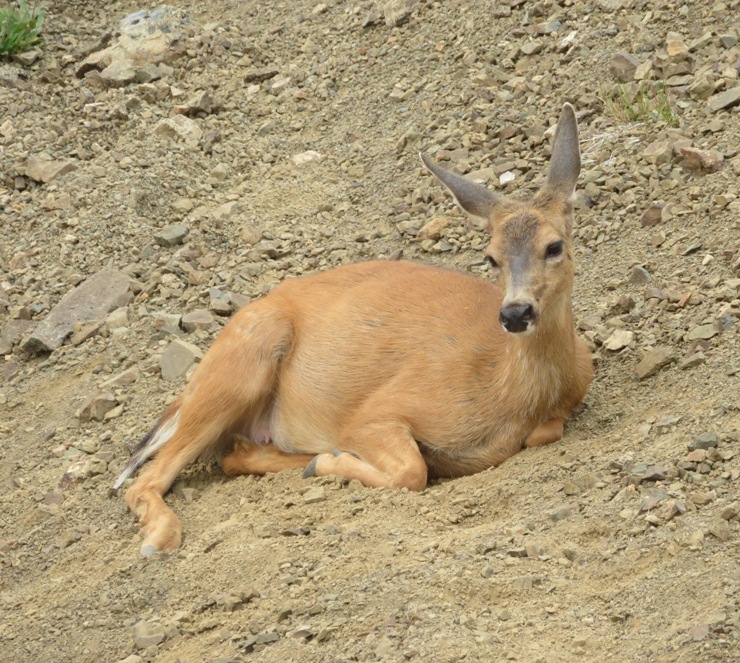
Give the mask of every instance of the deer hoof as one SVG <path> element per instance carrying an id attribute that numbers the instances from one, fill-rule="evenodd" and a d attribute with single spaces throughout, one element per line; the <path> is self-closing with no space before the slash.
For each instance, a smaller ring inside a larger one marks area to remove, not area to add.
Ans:
<path id="1" fill-rule="evenodd" d="M 304 479 L 313 477 L 317 476 L 316 473 L 316 469 L 318 458 L 316 455 L 312 460 L 306 467 L 303 472 L 302 476 Z"/>

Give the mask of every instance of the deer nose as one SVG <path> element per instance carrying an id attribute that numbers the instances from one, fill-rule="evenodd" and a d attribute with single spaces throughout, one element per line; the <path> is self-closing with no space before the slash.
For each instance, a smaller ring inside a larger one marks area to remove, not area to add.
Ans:
<path id="1" fill-rule="evenodd" d="M 510 333 L 520 333 L 526 331 L 535 320 L 536 316 L 534 308 L 531 304 L 522 304 L 514 303 L 503 307 L 500 312 L 499 320 L 504 329 Z"/>

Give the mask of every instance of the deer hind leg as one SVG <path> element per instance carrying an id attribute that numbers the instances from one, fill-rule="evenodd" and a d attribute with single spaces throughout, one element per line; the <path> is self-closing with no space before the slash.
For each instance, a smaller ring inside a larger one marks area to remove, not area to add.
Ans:
<path id="1" fill-rule="evenodd" d="M 350 480 L 356 479 L 368 487 L 387 487 L 398 488 L 405 487 L 411 490 L 422 490 L 427 484 L 427 468 L 416 441 L 406 426 L 397 422 L 390 421 L 385 423 L 381 422 L 353 426 L 345 431 L 340 440 L 340 450 L 317 455 L 304 472 L 304 477 L 332 475 L 342 476 Z"/>
<path id="2" fill-rule="evenodd" d="M 270 399 L 280 362 L 292 340 L 292 327 L 289 320 L 276 309 L 250 307 L 237 314 L 225 328 L 201 363 L 183 397 L 175 418 L 162 424 L 170 427 L 170 437 L 162 443 L 157 455 L 125 495 L 126 502 L 140 520 L 144 539 L 140 553 L 145 556 L 177 548 L 181 541 L 181 528 L 178 518 L 162 499 L 181 470 L 224 437 L 259 413 Z"/>
<path id="3" fill-rule="evenodd" d="M 558 441 L 562 438 L 564 430 L 564 420 L 561 418 L 553 418 L 537 426 L 528 436 L 524 442 L 524 446 L 528 448 L 547 445 Z"/>
<path id="4" fill-rule="evenodd" d="M 234 451 L 222 459 L 221 463 L 223 471 L 230 476 L 249 474 L 263 475 L 267 473 L 278 472 L 288 469 L 305 468 L 316 456 L 305 454 L 292 454 L 281 451 L 272 444 L 252 444 L 247 439 L 237 435 Z"/>

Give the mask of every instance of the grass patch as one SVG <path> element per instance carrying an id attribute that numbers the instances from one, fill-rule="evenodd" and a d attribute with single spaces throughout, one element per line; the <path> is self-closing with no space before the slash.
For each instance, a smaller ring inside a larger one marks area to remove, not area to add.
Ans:
<path id="1" fill-rule="evenodd" d="M 601 85 L 599 97 L 603 103 L 606 111 L 616 119 L 622 122 L 663 122 L 672 127 L 679 127 L 679 119 L 672 107 L 666 87 L 662 84 L 648 81 L 637 83 L 618 84 L 614 86 Z"/>
<path id="2" fill-rule="evenodd" d="M 21 53 L 29 50 L 41 42 L 40 32 L 43 24 L 44 12 L 35 1 L 30 8 L 26 0 L 18 0 L 18 7 L 7 6 L 0 9 L 0 56 L 6 56 Z"/>

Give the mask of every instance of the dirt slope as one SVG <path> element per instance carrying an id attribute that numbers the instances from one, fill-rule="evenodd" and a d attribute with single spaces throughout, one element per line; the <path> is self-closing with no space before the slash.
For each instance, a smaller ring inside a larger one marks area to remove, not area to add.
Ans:
<path id="1" fill-rule="evenodd" d="M 166 60 L 153 70 L 137 63 L 132 83 L 83 62 L 116 40 L 116 23 L 142 6 L 114 0 L 106 4 L 48 2 L 43 55 L 34 64 L 0 64 L 0 382 L 0 662 L 401 661 L 735 661 L 738 648 L 738 449 L 740 233 L 737 0 L 657 2 L 636 0 L 460 2 L 391 3 L 404 19 L 388 26 L 381 6 L 370 2 L 182 2 Z M 333 479 L 301 480 L 299 472 L 226 480 L 217 466 L 205 462 L 188 469 L 167 499 L 182 520 L 185 540 L 178 552 L 140 560 L 138 530 L 122 499 L 106 494 L 135 445 L 187 380 L 163 380 L 160 358 L 176 336 L 205 351 L 231 311 L 286 278 L 368 258 L 404 257 L 490 276 L 480 257 L 488 237 L 455 210 L 448 196 L 420 169 L 419 149 L 507 194 L 535 189 L 546 174 L 550 128 L 565 100 L 579 110 L 584 164 L 578 196 L 576 318 L 595 352 L 596 374 L 583 411 L 556 446 L 523 452 L 499 468 L 465 479 L 436 483 L 420 494 L 371 489 Z M 130 276 L 130 296 L 52 352 L 30 352 L 26 341 L 64 295 L 104 267 Z M 638 118 L 627 117 L 615 76 L 638 82 L 644 103 Z M 179 139 L 163 120 L 186 116 L 201 134 Z M 69 171 L 51 178 L 32 169 L 37 156 Z M 86 400 L 98 390 L 110 396 L 94 403 L 102 420 L 86 418 Z M 418 234 L 427 222 L 443 217 L 441 235 Z M 636 371 L 643 358 L 656 363 L 655 373 L 640 380 Z M 668 113 L 655 83 L 668 81 Z M 184 329 L 181 315 L 200 312 Z"/>

